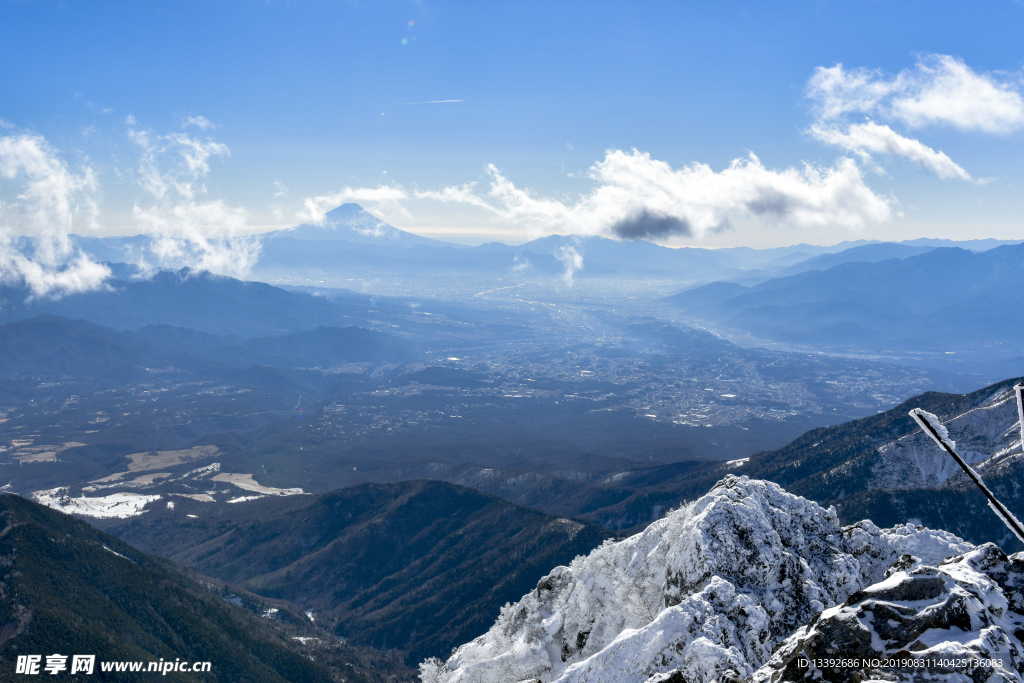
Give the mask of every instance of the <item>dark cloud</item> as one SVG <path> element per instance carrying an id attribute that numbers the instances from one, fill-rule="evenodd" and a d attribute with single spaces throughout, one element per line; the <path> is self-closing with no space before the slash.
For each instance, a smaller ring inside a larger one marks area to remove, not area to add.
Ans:
<path id="1" fill-rule="evenodd" d="M 659 238 L 677 235 L 693 236 L 691 225 L 685 220 L 673 216 L 655 215 L 645 210 L 613 225 L 611 229 L 614 234 L 622 239 L 631 240 L 650 238 Z"/>
<path id="2" fill-rule="evenodd" d="M 760 216 L 770 216 L 777 219 L 781 219 L 786 217 L 794 211 L 796 207 L 796 201 L 792 197 L 780 192 L 763 189 L 759 198 L 747 203 L 748 210 L 755 215 Z"/>
<path id="3" fill-rule="evenodd" d="M 721 234 L 727 232 L 733 231 L 735 229 L 731 222 L 726 219 L 716 226 L 710 229 L 710 232 L 716 234 Z"/>

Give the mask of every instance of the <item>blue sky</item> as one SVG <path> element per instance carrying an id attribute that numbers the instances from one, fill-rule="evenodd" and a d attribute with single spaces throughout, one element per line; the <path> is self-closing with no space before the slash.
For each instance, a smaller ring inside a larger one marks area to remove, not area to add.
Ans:
<path id="1" fill-rule="evenodd" d="M 84 189 L 91 214 L 74 218 L 75 232 L 124 233 L 166 229 L 186 204 L 199 231 L 256 231 L 316 218 L 335 200 L 355 200 L 400 227 L 444 239 L 519 241 L 554 231 L 649 237 L 670 245 L 765 245 L 869 239 L 1021 237 L 1022 129 L 1012 98 L 1021 92 L 1023 5 L 1012 2 L 603 3 L 295 2 L 7 2 L 0 5 L 0 118 L 10 139 L 34 138 L 77 179 L 92 174 Z M 968 92 L 994 87 L 994 110 L 954 112 L 924 100 L 958 67 Z M 809 98 L 817 69 L 843 65 L 839 88 Z M 880 101 L 851 107 L 858 73 Z M 24 178 L 12 171 L 3 190 L 10 206 Z M 805 175 L 805 162 L 835 177 L 834 187 Z M 28 230 L 24 211 L 13 210 L 3 220 L 16 229 Z M 821 113 L 835 97 L 847 97 L 836 116 Z M 719 175 L 736 159 L 746 159 L 733 175 Z M 153 194 L 156 177 L 173 190 Z M 706 164 L 708 173 L 682 171 Z"/>

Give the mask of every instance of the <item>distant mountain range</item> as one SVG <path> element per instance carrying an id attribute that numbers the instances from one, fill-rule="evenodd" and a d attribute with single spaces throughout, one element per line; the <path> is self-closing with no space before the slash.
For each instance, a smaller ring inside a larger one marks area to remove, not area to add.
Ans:
<path id="1" fill-rule="evenodd" d="M 710 249 L 695 247 L 672 249 L 642 241 L 620 241 L 591 236 L 549 236 L 514 246 L 498 243 L 469 247 L 419 236 L 390 225 L 355 204 L 345 204 L 327 213 L 322 223 L 307 223 L 262 235 L 263 251 L 252 275 L 263 280 L 298 280 L 359 278 L 389 276 L 406 279 L 460 277 L 489 280 L 499 278 L 532 279 L 556 278 L 565 272 L 564 250 L 571 249 L 583 257 L 583 267 L 573 276 L 585 279 L 653 279 L 683 285 L 729 279 L 753 284 L 772 277 L 854 261 L 872 262 L 885 258 L 903 258 L 945 246 L 984 251 L 1009 242 L 990 239 L 956 242 L 934 239 L 919 239 L 896 244 L 859 240 L 826 247 L 803 244 L 771 249 L 734 248 Z M 150 248 L 147 236 L 104 238 L 75 238 L 79 246 L 99 260 L 114 263 L 133 263 Z M 813 260 L 838 252 L 846 255 L 833 259 Z"/>
<path id="2" fill-rule="evenodd" d="M 26 290 L 0 287 L 0 298 L 6 303 L 0 313 L 0 322 L 19 321 L 44 312 L 72 319 L 83 318 L 108 327 L 134 330 L 149 324 L 170 324 L 221 334 L 252 336 L 305 331 L 320 325 L 346 325 L 347 306 L 322 298 L 291 292 L 259 282 L 245 282 L 208 273 L 184 269 L 177 272 L 160 272 L 146 280 L 115 280 L 108 283 L 108 287 L 90 292 L 69 295 L 59 299 L 31 298 Z M 369 306 L 358 306 L 361 313 Z"/>
<path id="3" fill-rule="evenodd" d="M 414 347 L 408 342 L 387 334 L 352 326 L 344 328 L 319 327 L 305 332 L 274 337 L 257 337 L 246 340 L 236 337 L 225 337 L 169 325 L 148 325 L 135 332 L 123 332 L 81 320 L 72 320 L 45 314 L 24 321 L 0 325 L 0 376 L 35 376 L 50 379 L 70 378 L 121 382 L 143 380 L 150 371 L 171 368 L 186 372 L 202 369 L 208 374 L 210 363 L 234 369 L 266 364 L 282 368 L 307 367 L 330 367 L 345 363 L 405 362 L 414 357 Z"/>
<path id="4" fill-rule="evenodd" d="M 900 259 L 852 262 L 777 278 L 750 287 L 728 282 L 718 282 L 691 289 L 664 299 L 665 304 L 694 318 L 746 332 L 766 339 L 844 352 L 855 351 L 944 354 L 949 352 L 987 361 L 1024 357 L 1024 322 L 1014 313 L 1024 306 L 1024 244 L 1004 245 L 978 254 L 959 248 L 941 248 Z"/>
<path id="5" fill-rule="evenodd" d="M 782 277 L 814 270 L 824 270 L 841 264 L 858 262 L 871 263 L 889 259 L 903 259 L 932 251 L 936 246 L 916 246 L 905 243 L 876 243 L 852 247 L 838 251 L 820 254 L 799 260 L 791 265 L 785 266 L 780 264 L 765 268 L 754 269 L 731 280 L 743 284 L 756 284 L 770 277 Z"/>
<path id="6" fill-rule="evenodd" d="M 987 250 L 1009 242 L 989 239 L 954 242 L 947 240 L 918 239 L 902 243 L 873 243 L 863 240 L 824 247 L 802 244 L 789 247 L 766 249 L 737 248 L 709 249 L 697 247 L 665 248 L 643 240 L 621 241 L 592 236 L 546 236 L 514 247 L 496 242 L 471 248 L 422 237 L 392 227 L 355 204 L 346 204 L 328 213 L 323 225 L 307 224 L 269 234 L 255 274 L 264 278 L 283 278 L 300 274 L 330 277 L 346 276 L 392 275 L 404 278 L 454 276 L 480 278 L 511 277 L 515 279 L 553 278 L 565 273 L 564 251 L 572 249 L 582 257 L 583 265 L 573 276 L 588 279 L 652 279 L 683 283 L 707 282 L 719 279 L 758 282 L 768 278 L 850 262 L 873 262 L 888 258 L 904 258 L 947 245 L 976 250 Z"/>
<path id="7" fill-rule="evenodd" d="M 742 269 L 743 261 L 727 253 L 704 249 L 670 249 L 642 241 L 622 242 L 594 236 L 580 237 L 550 236 L 517 246 L 494 243 L 471 247 L 448 244 L 419 244 L 404 248 L 385 242 L 357 243 L 339 239 L 310 240 L 297 238 L 284 231 L 267 242 L 253 273 L 256 277 L 271 280 L 390 276 L 404 279 L 461 277 L 477 280 L 495 281 L 499 278 L 522 280 L 560 278 L 565 272 L 564 250 L 572 250 L 583 258 L 583 268 L 574 274 L 579 277 L 597 279 L 657 278 L 682 282 L 703 281 Z"/>

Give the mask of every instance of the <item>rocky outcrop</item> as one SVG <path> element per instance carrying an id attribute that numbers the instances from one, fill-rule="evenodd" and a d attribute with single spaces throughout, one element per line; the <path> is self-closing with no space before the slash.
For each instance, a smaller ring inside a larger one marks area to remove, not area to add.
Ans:
<path id="1" fill-rule="evenodd" d="M 698 500 L 668 514 L 640 534 L 619 542 L 608 542 L 566 567 L 557 567 L 516 604 L 505 605 L 489 632 L 457 649 L 447 661 L 429 660 L 420 666 L 424 683 L 490 683 L 536 679 L 544 683 L 596 681 L 631 683 L 662 674 L 692 683 L 749 676 L 770 658 L 778 643 L 823 612 L 883 578 L 888 566 L 907 553 L 932 566 L 974 547 L 949 533 L 908 526 L 883 531 L 868 521 L 841 528 L 834 510 L 790 494 L 774 483 L 729 476 Z"/>
<path id="2" fill-rule="evenodd" d="M 1024 552 L 1008 557 L 993 544 L 988 544 L 935 566 L 922 565 L 918 558 L 906 556 L 891 569 L 886 579 L 851 595 L 844 603 L 827 610 L 785 640 L 767 663 L 752 676 L 752 683 L 780 683 L 784 681 L 822 680 L 831 683 L 859 683 L 863 681 L 961 681 L 969 683 L 1023 681 L 1024 665 Z"/>

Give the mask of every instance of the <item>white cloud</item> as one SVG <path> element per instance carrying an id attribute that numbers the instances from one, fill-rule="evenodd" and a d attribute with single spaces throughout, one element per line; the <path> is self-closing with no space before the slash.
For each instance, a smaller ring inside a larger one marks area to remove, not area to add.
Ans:
<path id="1" fill-rule="evenodd" d="M 894 131 L 888 125 L 880 125 L 870 121 L 863 124 L 850 125 L 845 132 L 835 125 L 814 125 L 809 129 L 812 135 L 825 143 L 841 147 L 860 156 L 869 162 L 871 153 L 877 153 L 904 157 L 926 168 L 942 178 L 958 178 L 971 181 L 971 175 L 942 152 L 934 150 L 918 140 L 904 137 Z"/>
<path id="2" fill-rule="evenodd" d="M 590 175 L 598 186 L 575 202 L 541 198 L 512 184 L 494 165 L 488 168 L 492 180 L 485 196 L 477 193 L 471 185 L 417 193 L 417 197 L 471 205 L 487 210 L 505 220 L 538 232 L 565 232 L 577 234 L 605 234 L 625 239 L 664 238 L 673 235 L 699 236 L 727 227 L 732 219 L 752 219 L 766 224 L 802 227 L 839 227 L 856 228 L 891 218 L 890 202 L 872 192 L 865 184 L 860 170 L 852 159 L 842 158 L 830 169 L 810 165 L 778 171 L 765 168 L 755 155 L 733 161 L 727 168 L 716 172 L 709 165 L 696 163 L 677 169 L 640 151 L 625 152 L 613 149 L 591 168 Z"/>
<path id="3" fill-rule="evenodd" d="M 425 199 L 439 201 L 446 203 L 458 203 L 470 205 L 487 210 L 492 210 L 492 205 L 475 193 L 476 183 L 468 183 L 460 186 L 449 186 L 438 190 L 416 191 L 414 196 L 418 199 Z M 496 168 L 492 164 L 488 169 L 492 174 L 496 172 Z"/>
<path id="4" fill-rule="evenodd" d="M 289 191 L 288 187 L 276 180 L 273 181 L 275 188 L 273 195 L 274 198 L 279 199 L 285 197 Z M 277 221 L 283 220 L 284 214 L 283 206 L 279 203 L 275 203 L 271 205 L 272 213 Z"/>
<path id="5" fill-rule="evenodd" d="M 76 249 L 70 249 L 66 259 L 58 263 L 48 263 L 36 253 L 28 255 L 18 248 L 7 233 L 0 231 L 0 282 L 6 285 L 25 286 L 30 290 L 30 298 L 59 298 L 68 294 L 84 292 L 102 288 L 105 280 L 111 277 L 112 273 L 106 265 L 94 262 L 87 256 Z M 36 246 L 45 241 L 36 237 Z"/>
<path id="6" fill-rule="evenodd" d="M 201 139 L 182 133 L 155 135 L 148 131 L 131 129 L 128 136 L 142 149 L 138 173 L 138 184 L 153 196 L 153 204 L 145 208 L 135 205 L 133 214 L 142 230 L 152 235 L 148 257 L 154 258 L 157 266 L 177 268 L 188 267 L 236 277 L 245 277 L 257 262 L 261 248 L 260 237 L 246 234 L 248 213 L 242 208 L 228 206 L 223 200 L 199 201 L 198 197 L 206 193 L 204 181 L 210 170 L 209 161 L 213 156 L 224 157 L 231 155 L 226 146 L 209 138 Z M 138 254 L 139 265 L 146 269 L 153 266 L 147 262 L 147 254 Z"/>
<path id="7" fill-rule="evenodd" d="M 326 213 L 341 204 L 349 202 L 359 202 L 379 205 L 392 210 L 396 210 L 400 213 L 407 213 L 398 202 L 409 197 L 408 193 L 399 186 L 381 186 L 374 188 L 356 188 L 346 187 L 336 193 L 305 198 L 304 203 L 305 209 L 297 214 L 300 220 L 307 221 L 321 226 L 325 220 Z"/>
<path id="8" fill-rule="evenodd" d="M 257 236 L 240 234 L 246 226 L 247 214 L 244 209 L 227 206 L 219 200 L 201 203 L 186 202 L 167 208 L 156 205 L 144 210 L 136 206 L 134 213 L 141 226 L 154 234 L 150 249 L 161 265 L 173 267 L 188 267 L 236 277 L 245 277 L 258 260 L 262 244 Z"/>
<path id="9" fill-rule="evenodd" d="M 918 62 L 913 69 L 908 69 L 891 78 L 886 78 L 880 71 L 861 69 L 845 70 L 842 63 L 830 68 L 818 67 L 808 84 L 808 95 L 816 104 L 820 117 L 824 120 L 836 120 L 850 113 L 874 114 L 900 121 L 912 127 L 921 127 L 931 124 L 946 124 L 962 130 L 1004 133 L 1024 127 L 1024 103 L 1017 84 L 1002 80 L 991 74 L 977 74 L 961 60 L 948 55 L 933 55 Z"/>
<path id="10" fill-rule="evenodd" d="M 36 231 L 53 231 L 64 234 L 71 230 L 75 216 L 85 209 L 92 223 L 95 219 L 95 202 L 91 194 L 96 190 L 95 174 L 91 168 L 85 167 L 80 175 L 72 173 L 66 164 L 42 137 L 26 135 L 0 137 L 0 176 L 8 180 L 23 178 L 25 183 L 17 197 L 24 212 L 29 216 Z"/>
<path id="11" fill-rule="evenodd" d="M 1006 133 L 1024 127 L 1024 100 L 1019 91 L 1019 83 L 1007 81 L 992 74 L 977 74 L 961 60 L 947 55 L 933 55 L 918 61 L 915 67 L 888 78 L 879 70 L 857 69 L 847 70 L 841 65 L 817 68 L 808 84 L 807 92 L 819 121 L 808 129 L 811 135 L 824 142 L 842 147 L 867 160 L 872 153 L 905 157 L 936 173 L 941 178 L 972 179 L 968 173 L 945 154 L 869 119 L 855 123 L 849 120 L 851 116 L 876 117 L 900 123 L 911 128 L 923 128 L 930 125 L 945 125 L 964 131 Z"/>
<path id="12" fill-rule="evenodd" d="M 195 126 L 204 131 L 208 129 L 216 128 L 216 125 L 206 118 L 200 115 L 201 116 L 187 117 L 183 122 L 182 127 Z"/>
<path id="13" fill-rule="evenodd" d="M 992 75 L 978 75 L 961 61 L 949 56 L 938 56 L 934 59 L 918 64 L 916 75 L 904 92 L 892 100 L 892 112 L 895 117 L 914 127 L 937 123 L 948 124 L 963 130 L 975 130 L 996 133 L 1009 132 L 1024 127 L 1024 101 L 1018 91 L 1008 84 L 999 82 Z"/>
<path id="14" fill-rule="evenodd" d="M 814 102 L 819 118 L 826 121 L 839 119 L 850 113 L 876 113 L 881 109 L 883 103 L 894 93 L 894 82 L 885 80 L 880 71 L 861 68 L 847 71 L 841 63 L 833 67 L 817 67 L 807 86 L 807 95 Z"/>
<path id="15" fill-rule="evenodd" d="M 96 204 L 94 197 L 97 186 L 94 171 L 88 167 L 75 174 L 43 137 L 29 135 L 0 136 L 0 177 L 15 188 L 14 202 L 0 203 L 3 224 L 0 228 L 0 283 L 27 287 L 33 297 L 52 297 L 99 288 L 112 273 L 106 266 L 93 262 L 75 247 L 69 237 L 78 217 L 88 225 L 95 225 Z M 15 227 L 28 235 L 29 245 L 17 244 L 11 233 Z"/>
<path id="16" fill-rule="evenodd" d="M 582 256 L 574 246 L 566 245 L 561 245 L 555 252 L 555 258 L 563 264 L 563 269 L 562 279 L 570 286 L 573 284 L 574 276 L 577 271 L 583 268 L 584 260 Z"/>
<path id="17" fill-rule="evenodd" d="M 133 130 L 129 131 L 129 138 L 143 149 L 139 170 L 141 185 L 159 200 L 166 198 L 170 191 L 192 200 L 197 192 L 205 191 L 204 186 L 196 183 L 209 172 L 209 160 L 211 156 L 230 156 L 227 146 L 209 139 L 203 140 L 178 133 L 155 137 L 148 131 Z M 165 171 L 160 168 L 159 161 L 169 153 L 173 155 L 176 151 L 178 158 L 172 169 Z"/>

